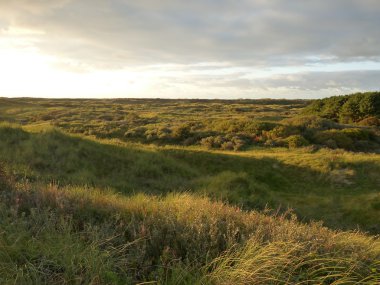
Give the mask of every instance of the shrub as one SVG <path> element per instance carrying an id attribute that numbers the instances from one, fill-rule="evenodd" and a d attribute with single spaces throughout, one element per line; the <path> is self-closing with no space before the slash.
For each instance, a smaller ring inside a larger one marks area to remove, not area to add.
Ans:
<path id="1" fill-rule="evenodd" d="M 293 136 L 289 136 L 286 140 L 289 148 L 295 148 L 309 145 L 309 143 L 305 138 L 300 135 L 291 135 Z"/>
<path id="2" fill-rule="evenodd" d="M 281 125 L 283 126 L 278 126 L 273 129 L 269 131 L 263 131 L 263 135 L 267 138 L 274 140 L 280 138 L 285 138 L 291 135 L 295 135 L 300 133 L 300 132 L 296 127 L 285 125 Z"/>
<path id="3" fill-rule="evenodd" d="M 234 150 L 234 146 L 235 147 L 233 142 L 229 141 L 227 142 L 222 143 L 221 148 L 221 149 L 226 150 Z"/>
<path id="4" fill-rule="evenodd" d="M 339 130 L 329 130 L 325 131 L 317 132 L 313 139 L 317 144 L 321 144 L 327 146 L 331 148 L 335 148 L 335 145 L 337 148 L 341 148 L 350 150 L 354 149 L 354 141 L 348 135 L 343 132 Z"/>
<path id="5" fill-rule="evenodd" d="M 247 119 L 240 119 L 238 120 L 222 120 L 216 123 L 212 122 L 211 130 L 212 129 L 219 132 L 233 133 L 235 134 L 256 135 L 261 135 L 263 131 L 269 131 L 279 125 L 276 123 L 270 122 L 254 121 Z"/>
<path id="6" fill-rule="evenodd" d="M 354 140 L 369 140 L 373 135 L 369 130 L 365 130 L 356 128 L 347 128 L 342 130 L 339 132 L 343 133 L 349 137 Z"/>
<path id="7" fill-rule="evenodd" d="M 371 151 L 375 149 L 376 149 L 377 145 L 372 142 L 371 142 L 367 140 L 359 140 L 354 142 L 354 146 L 355 150 L 362 151 Z"/>
<path id="8" fill-rule="evenodd" d="M 182 144 L 186 146 L 195 145 L 197 143 L 198 139 L 195 137 L 189 137 L 185 139 L 182 143 Z"/>
<path id="9" fill-rule="evenodd" d="M 208 148 L 212 148 L 214 147 L 213 140 L 214 142 L 214 138 L 211 136 L 203 138 L 200 141 L 200 145 L 204 146 Z"/>
<path id="10" fill-rule="evenodd" d="M 234 137 L 233 139 L 232 137 L 233 149 L 236 151 L 241 150 L 247 145 L 247 141 L 242 139 L 243 138 L 238 137 Z"/>
<path id="11" fill-rule="evenodd" d="M 333 139 L 327 139 L 324 143 L 324 145 L 330 148 L 334 149 L 338 148 L 338 146 L 335 140 Z"/>
<path id="12" fill-rule="evenodd" d="M 128 138 L 139 138 L 143 137 L 147 129 L 144 127 L 139 127 L 131 129 L 126 132 L 125 132 L 124 136 Z"/>
<path id="13" fill-rule="evenodd" d="M 200 144 L 208 148 L 219 148 L 225 150 L 233 150 L 237 151 L 243 149 L 245 145 L 246 147 L 247 141 L 239 136 L 229 136 L 223 137 L 225 136 L 211 136 L 201 139 Z"/>
<path id="14" fill-rule="evenodd" d="M 226 143 L 226 139 L 224 137 L 220 136 L 211 136 L 201 139 L 200 144 L 209 148 L 220 148 L 225 141 Z"/>
<path id="15" fill-rule="evenodd" d="M 147 130 L 146 130 L 144 134 L 146 139 L 149 140 L 153 140 L 157 138 L 157 131 L 154 129 L 149 129 Z"/>
<path id="16" fill-rule="evenodd" d="M 172 129 L 172 135 L 174 139 L 183 140 L 190 136 L 190 127 L 187 125 L 179 125 L 181 126 L 177 126 Z"/>
<path id="17" fill-rule="evenodd" d="M 372 116 L 370 117 L 368 117 L 358 122 L 358 125 L 365 126 L 375 126 L 379 127 L 380 125 L 380 119 L 376 117 Z"/>
<path id="18" fill-rule="evenodd" d="M 158 129 L 157 133 L 157 137 L 158 139 L 162 139 L 164 140 L 172 138 L 172 130 L 168 128 L 164 127 L 159 129 Z"/>
<path id="19" fill-rule="evenodd" d="M 283 120 L 284 123 L 300 128 L 303 131 L 310 129 L 326 130 L 338 127 L 336 123 L 328 119 L 323 118 L 313 115 L 308 115 L 306 116 L 298 116 L 296 117 Z"/>
<path id="20" fill-rule="evenodd" d="M 264 142 L 264 146 L 272 147 L 275 146 L 275 141 L 270 139 L 269 139 Z"/>
<path id="21" fill-rule="evenodd" d="M 254 134 L 259 134 L 263 132 L 264 131 L 269 131 L 275 128 L 279 124 L 271 122 L 265 122 L 255 121 L 251 123 L 250 122 L 249 127 L 250 131 Z"/>
<path id="22" fill-rule="evenodd" d="M 227 140 L 222 136 L 217 136 L 213 137 L 213 147 L 218 148 L 222 147 L 220 146 Z"/>

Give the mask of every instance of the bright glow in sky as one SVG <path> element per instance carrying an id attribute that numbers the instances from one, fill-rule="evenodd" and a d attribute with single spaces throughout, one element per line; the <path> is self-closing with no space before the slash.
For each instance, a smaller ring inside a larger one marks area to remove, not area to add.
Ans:
<path id="1" fill-rule="evenodd" d="M 34 50 L 3 49 L 0 50 L 0 76 L 2 79 L 2 83 L 0 87 L 0 93 L 4 96 L 14 97 L 23 96 L 54 97 L 104 97 L 108 95 L 112 97 L 126 96 L 139 93 L 149 86 L 149 82 L 144 78 L 144 74 L 140 74 L 123 69 L 117 70 L 93 70 L 80 73 L 59 68 L 60 59 L 44 55 Z"/>
<path id="2" fill-rule="evenodd" d="M 136 1 L 118 0 L 107 1 L 95 0 L 72 1 L 68 0 L 46 1 L 0 0 L 0 96 L 11 97 L 99 97 L 103 98 L 126 97 L 201 98 L 315 98 L 354 92 L 380 89 L 380 21 L 378 15 L 380 11 L 380 2 L 372 0 L 350 1 L 337 0 L 324 3 L 318 1 L 298 2 L 277 0 L 275 4 L 257 0 L 236 2 L 227 0 L 216 1 L 164 1 L 159 5 L 147 0 Z"/>

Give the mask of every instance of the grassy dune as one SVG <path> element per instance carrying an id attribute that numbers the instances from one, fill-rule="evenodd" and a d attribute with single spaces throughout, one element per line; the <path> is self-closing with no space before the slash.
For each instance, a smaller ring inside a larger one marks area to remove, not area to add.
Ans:
<path id="1" fill-rule="evenodd" d="M 276 216 L 251 211 L 247 212 L 220 202 L 212 202 L 208 199 L 188 194 L 172 194 L 159 198 L 140 194 L 128 197 L 108 191 L 79 187 L 67 187 L 59 188 L 55 185 L 44 185 L 25 183 L 15 183 L 2 172 L 1 185 L 0 222 L 2 232 L 0 236 L 0 280 L 2 284 L 135 284 L 141 282 L 153 282 L 148 284 L 341 284 L 377 284 L 380 280 L 380 240 L 360 233 L 333 231 L 314 223 L 308 225 L 300 223 L 291 214 Z"/>
<path id="2" fill-rule="evenodd" d="M 323 150 L 315 151 L 309 148 L 291 150 L 259 148 L 244 152 L 208 151 L 193 147 L 159 147 L 124 143 L 116 140 L 95 140 L 66 134 L 54 129 L 40 132 L 25 131 L 21 128 L 3 124 L 0 128 L 0 156 L 12 173 L 19 179 L 49 183 L 53 181 L 59 185 L 84 185 L 109 189 L 129 195 L 137 193 L 156 194 L 164 194 L 170 192 L 193 192 L 229 202 L 247 209 L 263 209 L 267 207 L 285 210 L 290 207 L 303 221 L 320 220 L 330 227 L 342 229 L 360 229 L 374 233 L 379 233 L 380 218 L 379 211 L 380 198 L 379 189 L 380 155 L 375 154 L 352 153 L 339 150 Z"/>

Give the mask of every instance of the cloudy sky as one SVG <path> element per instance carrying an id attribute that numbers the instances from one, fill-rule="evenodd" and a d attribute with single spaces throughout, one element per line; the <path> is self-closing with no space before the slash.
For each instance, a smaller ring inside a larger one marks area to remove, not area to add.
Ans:
<path id="1" fill-rule="evenodd" d="M 380 0 L 374 0 L 286 0 L 177 0 L 0 0 L 0 96 L 69 97 L 149 97 L 172 98 L 313 98 L 380 89 Z"/>

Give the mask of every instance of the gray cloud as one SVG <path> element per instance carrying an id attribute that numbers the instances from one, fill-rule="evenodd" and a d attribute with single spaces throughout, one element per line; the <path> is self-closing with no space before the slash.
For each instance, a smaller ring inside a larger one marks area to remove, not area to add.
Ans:
<path id="1" fill-rule="evenodd" d="M 165 96 L 166 92 L 171 92 L 171 90 L 183 90 L 184 93 L 189 88 L 193 93 L 183 95 L 186 97 L 200 97 L 205 96 L 230 98 L 231 97 L 239 98 L 280 97 L 285 97 L 294 96 L 294 98 L 304 98 L 310 95 L 316 97 L 342 94 L 361 91 L 373 91 L 379 89 L 380 70 L 374 70 L 370 71 L 354 71 L 320 72 L 303 72 L 291 74 L 282 74 L 269 77 L 249 79 L 247 77 L 250 73 L 240 72 L 224 75 L 203 75 L 197 74 L 181 76 L 168 76 L 160 79 L 156 86 L 156 90 L 160 90 L 161 94 Z"/>
<path id="2" fill-rule="evenodd" d="M 0 38 L 23 39 L 19 45 L 32 45 L 43 53 L 57 57 L 56 68 L 78 73 L 85 73 L 92 70 L 119 69 L 130 69 L 138 74 L 147 73 L 152 83 L 152 90 L 157 91 L 159 96 L 200 97 L 265 97 L 286 96 L 295 97 L 339 94 L 361 90 L 379 90 L 380 70 L 371 70 L 363 63 L 362 69 L 348 65 L 346 70 L 329 70 L 334 72 L 313 71 L 309 64 L 318 63 L 326 67 L 334 63 L 370 62 L 380 64 L 380 0 L 287 1 L 283 0 L 268 1 L 264 0 L 195 0 L 191 1 L 169 0 L 112 0 L 108 1 L 100 0 L 0 0 Z M 257 78 L 254 73 L 261 70 L 268 71 L 273 67 L 289 68 Z M 11 35 L 14 28 L 24 30 L 21 34 Z"/>
<path id="3" fill-rule="evenodd" d="M 306 61 L 308 56 L 326 56 L 338 61 L 353 60 L 380 60 L 380 16 L 380 2 L 375 0 L 295 1 L 232 0 L 156 1 L 143 0 L 135 1 L 115 0 L 111 1 L 93 0 L 72 1 L 68 0 L 49 1 L 3 0 L 0 4 L 0 15 L 8 26 L 22 26 L 45 31 L 44 35 L 37 36 L 37 46 L 45 52 L 81 61 L 95 66 L 117 68 L 131 64 L 180 63 L 187 63 L 211 61 L 221 61 L 244 65 L 262 66 L 299 64 Z"/>
<path id="4" fill-rule="evenodd" d="M 278 75 L 261 81 L 261 83 L 268 87 L 277 88 L 281 87 L 285 88 L 303 90 L 315 90 L 332 89 L 337 91 L 354 90 L 377 90 L 379 87 L 380 70 L 374 70 L 372 71 L 356 71 L 334 72 L 315 72 L 303 73 L 288 75 Z"/>

